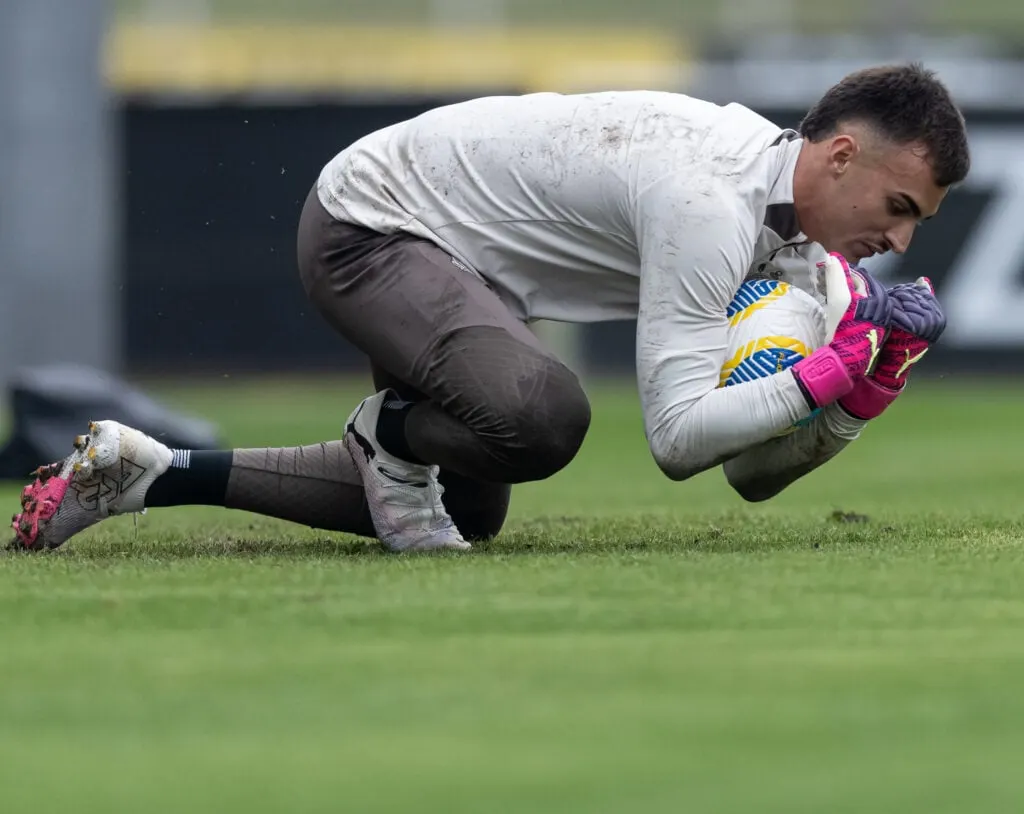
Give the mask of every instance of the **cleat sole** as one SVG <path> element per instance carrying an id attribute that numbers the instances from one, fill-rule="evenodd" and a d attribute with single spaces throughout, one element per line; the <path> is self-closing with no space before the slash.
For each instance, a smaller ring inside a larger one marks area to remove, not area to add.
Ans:
<path id="1" fill-rule="evenodd" d="M 21 496 L 22 511 L 11 518 L 15 538 L 10 547 L 25 550 L 36 550 L 59 546 L 64 540 L 46 540 L 44 533 L 52 519 L 57 513 L 73 480 L 90 477 L 94 472 L 113 465 L 118 460 L 120 439 L 118 425 L 99 422 L 89 422 L 89 434 L 75 437 L 73 452 L 61 461 L 38 467 L 32 475 L 36 480 L 24 489 Z"/>

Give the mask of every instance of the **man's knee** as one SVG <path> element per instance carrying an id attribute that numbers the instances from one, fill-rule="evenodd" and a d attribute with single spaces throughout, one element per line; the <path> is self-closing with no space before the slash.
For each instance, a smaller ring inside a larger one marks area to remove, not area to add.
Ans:
<path id="1" fill-rule="evenodd" d="M 473 474 L 491 481 L 510 484 L 547 478 L 563 468 L 576 456 L 589 427 L 591 412 L 589 402 L 575 374 L 538 345 L 522 339 L 503 329 L 491 326 L 477 326 L 452 332 L 435 349 L 436 356 L 444 362 L 446 380 L 439 406 L 466 426 L 473 433 L 488 461 Z"/>
<path id="2" fill-rule="evenodd" d="M 589 402 L 576 376 L 557 360 L 545 358 L 544 362 L 535 366 L 528 375 L 522 375 L 517 382 L 516 397 L 489 405 L 501 430 L 492 436 L 495 455 L 505 469 L 503 481 L 512 483 L 545 479 L 567 466 L 578 453 L 590 425 L 591 411 Z"/>

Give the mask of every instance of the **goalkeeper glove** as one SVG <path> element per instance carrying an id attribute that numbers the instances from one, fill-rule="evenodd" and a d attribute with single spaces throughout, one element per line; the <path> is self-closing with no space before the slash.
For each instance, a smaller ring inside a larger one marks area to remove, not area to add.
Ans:
<path id="1" fill-rule="evenodd" d="M 941 336 L 946 324 L 945 316 L 928 278 L 921 277 L 915 283 L 897 285 L 889 290 L 889 297 L 892 302 L 891 331 L 882 349 L 874 373 L 857 384 L 848 396 L 840 400 L 840 405 L 852 416 L 866 420 L 873 419 L 882 413 L 903 390 L 908 372 Z"/>
<path id="2" fill-rule="evenodd" d="M 946 322 L 945 314 L 934 294 L 933 286 L 928 278 L 922 276 L 915 283 L 897 285 L 888 291 L 893 302 L 892 329 L 880 356 L 874 377 L 880 384 L 895 389 L 902 389 L 906 382 L 906 377 L 913 365 L 920 361 L 934 343 L 938 341 L 945 328 Z"/>
<path id="3" fill-rule="evenodd" d="M 825 262 L 823 270 L 827 286 L 830 311 L 839 314 L 833 337 L 829 344 L 816 350 L 791 368 L 811 409 L 822 407 L 850 394 L 858 382 L 873 370 L 886 339 L 893 307 L 886 289 L 865 271 L 851 268 L 845 259 L 837 253 L 831 253 Z M 842 311 L 837 310 L 848 303 Z"/>

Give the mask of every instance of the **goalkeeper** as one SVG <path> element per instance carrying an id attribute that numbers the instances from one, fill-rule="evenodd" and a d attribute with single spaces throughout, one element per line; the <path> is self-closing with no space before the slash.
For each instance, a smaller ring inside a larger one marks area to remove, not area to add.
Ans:
<path id="1" fill-rule="evenodd" d="M 92 425 L 67 460 L 41 468 L 14 518 L 15 544 L 25 548 L 54 547 L 104 517 L 161 505 L 205 504 L 244 509 L 317 527 L 378 537 L 391 550 L 463 549 L 498 532 L 505 518 L 512 484 L 547 478 L 573 460 L 589 427 L 590 405 L 578 380 L 526 327 L 533 318 L 579 323 L 636 318 L 636 367 L 646 435 L 654 459 L 667 476 L 679 481 L 724 462 L 731 484 L 747 499 L 762 500 L 833 456 L 901 392 L 909 369 L 943 330 L 941 310 L 926 282 L 890 292 L 846 266 L 879 252 L 905 252 L 919 223 L 936 214 L 949 188 L 967 176 L 969 159 L 964 121 L 942 82 L 920 65 L 872 67 L 849 75 L 827 91 L 795 130 L 781 129 L 740 104 L 718 105 L 677 94 L 644 91 L 484 98 L 441 108 L 366 136 L 329 161 L 310 193 L 297 226 L 299 271 L 310 300 L 339 335 L 367 354 L 376 388 L 339 426 L 339 439 L 308 447 L 225 451 L 174 450 L 109 420 Z M 745 277 L 775 276 L 819 296 L 817 270 L 827 263 L 842 263 L 851 299 L 831 342 L 785 373 L 718 390 L 728 331 L 726 306 Z M 819 410 L 807 426 L 781 439 L 773 436 Z"/>

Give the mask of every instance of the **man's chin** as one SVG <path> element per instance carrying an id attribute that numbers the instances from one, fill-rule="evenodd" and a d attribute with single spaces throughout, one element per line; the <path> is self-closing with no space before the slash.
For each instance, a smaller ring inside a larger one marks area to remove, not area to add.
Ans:
<path id="1" fill-rule="evenodd" d="M 840 252 L 850 265 L 858 264 L 871 255 L 866 247 L 858 244 L 853 244 L 845 247 L 845 249 Z"/>

